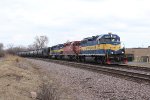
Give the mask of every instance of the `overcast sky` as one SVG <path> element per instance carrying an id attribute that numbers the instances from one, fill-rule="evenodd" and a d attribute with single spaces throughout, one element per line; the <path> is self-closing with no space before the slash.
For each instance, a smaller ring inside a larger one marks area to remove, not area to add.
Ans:
<path id="1" fill-rule="evenodd" d="M 0 41 L 6 45 L 13 43 L 15 46 L 22 45 L 26 46 L 33 43 L 35 36 L 47 35 L 49 38 L 49 46 L 55 45 L 59 43 L 63 43 L 67 41 L 80 40 L 86 37 L 103 34 L 110 32 L 117 34 L 121 37 L 121 41 L 123 42 L 126 47 L 146 47 L 150 45 L 150 0 L 0 0 Z"/>

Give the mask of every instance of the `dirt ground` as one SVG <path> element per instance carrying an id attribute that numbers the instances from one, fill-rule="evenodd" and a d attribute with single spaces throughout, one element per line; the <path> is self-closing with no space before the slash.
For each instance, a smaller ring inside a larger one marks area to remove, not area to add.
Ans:
<path id="1" fill-rule="evenodd" d="M 24 59 L 20 58 L 21 57 L 11 56 L 7 56 L 3 58 L 0 58 L 0 100 L 33 100 L 33 98 L 31 96 L 31 92 L 35 92 L 37 91 L 39 86 L 42 82 L 40 75 L 37 68 L 34 68 L 34 65 L 33 65 Z"/>

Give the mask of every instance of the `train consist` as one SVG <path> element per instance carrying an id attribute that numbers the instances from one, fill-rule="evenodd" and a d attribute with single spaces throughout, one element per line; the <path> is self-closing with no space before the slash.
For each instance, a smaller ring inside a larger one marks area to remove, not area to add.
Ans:
<path id="1" fill-rule="evenodd" d="M 121 48 L 121 45 L 120 38 L 118 35 L 109 33 L 107 34 L 99 35 L 86 38 L 80 41 L 74 41 L 62 44 L 60 44 L 50 47 L 39 49 L 38 50 L 26 51 L 17 53 L 17 55 L 24 57 L 38 57 L 42 58 L 65 59 L 78 61 L 83 62 L 87 62 L 92 61 L 102 64 L 123 64 L 127 63 L 127 59 L 125 55 L 125 48 Z"/>

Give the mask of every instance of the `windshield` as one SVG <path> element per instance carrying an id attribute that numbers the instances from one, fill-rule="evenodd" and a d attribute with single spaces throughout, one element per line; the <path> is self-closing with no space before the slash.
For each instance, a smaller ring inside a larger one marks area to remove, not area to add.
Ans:
<path id="1" fill-rule="evenodd" d="M 109 34 L 111 35 L 105 35 L 103 38 L 105 43 L 106 42 L 119 42 L 120 40 L 120 38 L 116 35 L 115 35 Z"/>
<path id="2" fill-rule="evenodd" d="M 113 42 L 118 42 L 121 41 L 117 38 L 111 38 L 110 41 Z"/>
<path id="3" fill-rule="evenodd" d="M 98 41 L 100 42 L 119 42 L 121 40 L 118 38 L 103 38 Z"/>
<path id="4" fill-rule="evenodd" d="M 107 42 L 105 43 L 110 42 L 120 42 L 120 38 L 116 35 L 111 35 L 113 36 L 107 35 L 105 36 L 100 39 L 99 38 L 99 43 L 102 43 Z"/>

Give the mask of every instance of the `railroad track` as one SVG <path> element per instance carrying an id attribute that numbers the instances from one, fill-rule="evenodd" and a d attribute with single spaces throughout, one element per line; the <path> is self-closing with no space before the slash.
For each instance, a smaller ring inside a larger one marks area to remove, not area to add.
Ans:
<path id="1" fill-rule="evenodd" d="M 64 65 L 73 66 L 75 67 L 87 69 L 96 71 L 100 71 L 119 75 L 127 76 L 131 78 L 134 78 L 147 81 L 150 81 L 150 68 L 144 67 L 133 66 L 123 65 L 103 65 L 91 64 L 87 63 L 89 64 L 74 62 L 65 61 L 60 60 L 46 59 L 38 58 L 38 60 L 42 60 L 55 63 Z"/>

